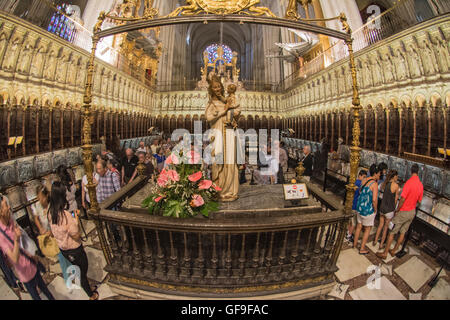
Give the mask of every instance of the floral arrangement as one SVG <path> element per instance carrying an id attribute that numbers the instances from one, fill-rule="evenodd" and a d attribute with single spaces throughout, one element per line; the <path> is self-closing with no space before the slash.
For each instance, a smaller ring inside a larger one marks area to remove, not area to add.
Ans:
<path id="1" fill-rule="evenodd" d="M 205 216 L 209 216 L 209 213 L 219 209 L 219 203 L 214 200 L 217 194 L 221 189 L 210 180 L 204 178 L 204 174 L 201 170 L 201 165 L 197 164 L 201 156 L 192 151 L 192 157 L 179 158 L 173 154 L 168 157 L 165 162 L 166 166 L 157 177 L 155 188 L 152 190 L 152 194 L 142 202 L 142 207 L 146 207 L 151 214 L 161 214 L 165 216 L 180 218 L 192 217 L 200 213 Z"/>

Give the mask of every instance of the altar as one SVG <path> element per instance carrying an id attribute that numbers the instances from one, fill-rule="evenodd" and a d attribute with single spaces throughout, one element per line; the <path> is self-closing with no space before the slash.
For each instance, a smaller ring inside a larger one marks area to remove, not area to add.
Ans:
<path id="1" fill-rule="evenodd" d="M 336 263 L 345 233 L 345 226 L 348 218 L 340 204 L 327 200 L 328 196 L 312 185 L 307 184 L 311 197 L 305 200 L 305 206 L 285 208 L 282 185 L 256 186 L 243 186 L 240 192 L 240 199 L 234 202 L 222 203 L 219 211 L 213 213 L 207 218 L 200 215 L 192 218 L 180 219 L 149 214 L 140 204 L 151 188 L 145 177 L 141 176 L 103 203 L 99 214 L 91 216 L 101 228 L 100 238 L 104 240 L 107 265 L 105 269 L 110 275 L 109 285 L 116 293 L 134 298 L 169 299 L 189 298 L 194 299 L 214 298 L 219 299 L 238 298 L 285 299 L 289 298 L 302 299 L 327 294 L 335 284 L 333 273 L 337 270 Z M 114 236 L 110 229 L 112 222 L 119 228 L 119 236 Z M 110 210 L 120 202 L 124 202 L 121 211 Z"/>

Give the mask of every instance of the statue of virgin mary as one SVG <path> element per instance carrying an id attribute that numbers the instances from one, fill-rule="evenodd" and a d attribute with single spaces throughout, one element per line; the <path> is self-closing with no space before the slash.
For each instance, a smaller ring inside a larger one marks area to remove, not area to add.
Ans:
<path id="1" fill-rule="evenodd" d="M 222 201 L 233 201 L 238 199 L 239 183 L 239 172 L 237 163 L 236 146 L 237 141 L 234 128 L 228 124 L 227 113 L 230 109 L 233 109 L 233 116 L 237 121 L 240 114 L 239 103 L 235 99 L 225 99 L 224 94 L 224 88 L 220 80 L 214 75 L 209 84 L 209 101 L 207 104 L 205 114 L 211 129 L 210 139 L 213 145 L 211 154 L 212 158 L 212 179 L 214 183 L 222 189 L 219 193 L 219 199 Z"/>

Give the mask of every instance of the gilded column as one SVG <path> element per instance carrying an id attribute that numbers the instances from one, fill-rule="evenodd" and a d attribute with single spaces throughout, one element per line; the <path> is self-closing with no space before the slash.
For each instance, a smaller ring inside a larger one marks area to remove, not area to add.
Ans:
<path id="1" fill-rule="evenodd" d="M 360 154 L 361 150 L 360 145 L 360 114 L 361 108 L 357 80 L 357 72 L 354 57 L 352 44 L 354 40 L 350 39 L 345 41 L 348 48 L 352 77 L 353 98 L 352 99 L 354 121 L 353 124 L 353 138 L 352 145 L 350 148 L 351 152 L 350 157 L 350 171 L 349 184 L 346 186 L 347 190 L 345 206 L 345 209 L 348 214 L 352 214 L 352 206 L 354 195 L 356 188 L 355 183 L 360 160 Z M 340 19 L 344 29 L 350 36 L 352 32 L 345 16 L 345 14 L 341 14 Z M 346 223 L 344 223 L 343 230 L 346 230 Z M 339 241 L 343 240 L 341 236 Z"/>
<path id="2" fill-rule="evenodd" d="M 111 265 L 111 257 L 112 255 L 109 246 L 107 245 L 102 226 L 97 217 L 100 211 L 96 194 L 96 187 L 93 181 L 93 170 L 92 153 L 91 130 L 90 120 L 91 116 L 92 91 L 94 70 L 95 54 L 100 37 L 96 33 L 101 30 L 101 26 L 106 17 L 106 13 L 102 11 L 94 28 L 94 35 L 92 39 L 92 50 L 90 55 L 86 78 L 84 98 L 83 99 L 84 104 L 82 136 L 83 161 L 88 182 L 87 185 L 88 191 L 91 201 L 91 207 L 88 212 L 89 214 L 94 216 L 94 220 L 102 249 L 104 255 L 107 263 Z"/>
<path id="3" fill-rule="evenodd" d="M 386 113 L 386 132 L 385 149 L 385 153 L 389 153 L 389 143 L 390 125 L 390 112 L 389 107 L 386 107 L 385 111 Z"/>

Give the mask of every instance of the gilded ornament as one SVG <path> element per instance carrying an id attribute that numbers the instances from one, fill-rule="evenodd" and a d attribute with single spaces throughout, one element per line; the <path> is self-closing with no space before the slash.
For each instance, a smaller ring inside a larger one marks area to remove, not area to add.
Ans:
<path id="1" fill-rule="evenodd" d="M 258 16 L 266 15 L 270 17 L 276 17 L 271 11 L 271 10 L 265 7 L 257 7 L 256 5 L 260 4 L 260 0 L 231 0 L 227 1 L 219 0 L 186 0 L 187 5 L 179 7 L 167 16 L 170 17 L 175 17 L 181 15 L 196 15 L 200 13 L 224 15 L 233 14 L 244 14 Z"/>

